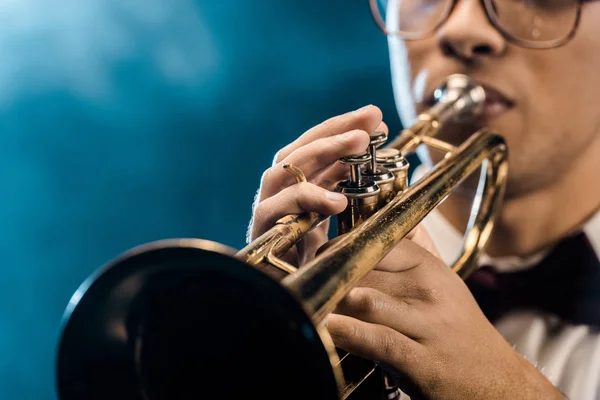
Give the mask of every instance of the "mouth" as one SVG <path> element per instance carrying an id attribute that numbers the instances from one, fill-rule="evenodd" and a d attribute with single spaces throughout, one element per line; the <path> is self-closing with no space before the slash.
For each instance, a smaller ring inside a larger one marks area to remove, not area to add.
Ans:
<path id="1" fill-rule="evenodd" d="M 489 120 L 497 117 L 507 111 L 511 109 L 515 106 L 515 102 L 511 99 L 506 96 L 498 90 L 490 86 L 482 85 L 485 91 L 486 97 L 482 112 L 483 119 Z"/>
<path id="2" fill-rule="evenodd" d="M 515 107 L 515 101 L 494 87 L 490 85 L 480 83 L 484 90 L 486 97 L 481 113 L 477 118 L 488 121 L 498 117 L 509 110 Z M 436 103 L 435 96 L 435 87 L 425 98 L 425 100 L 419 104 L 419 112 L 422 112 L 431 107 Z"/>

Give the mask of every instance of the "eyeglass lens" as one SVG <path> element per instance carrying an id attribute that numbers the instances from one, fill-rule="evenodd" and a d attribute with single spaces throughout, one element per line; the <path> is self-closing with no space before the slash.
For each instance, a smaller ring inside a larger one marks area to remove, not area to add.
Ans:
<path id="1" fill-rule="evenodd" d="M 520 41 L 540 42 L 560 40 L 568 36 L 573 29 L 577 21 L 578 11 L 578 0 L 484 0 L 485 9 L 491 19 L 504 33 Z M 408 39 L 418 39 L 432 34 L 448 17 L 454 6 L 454 0 L 378 0 L 378 11 L 386 26 L 388 32 L 398 34 Z"/>

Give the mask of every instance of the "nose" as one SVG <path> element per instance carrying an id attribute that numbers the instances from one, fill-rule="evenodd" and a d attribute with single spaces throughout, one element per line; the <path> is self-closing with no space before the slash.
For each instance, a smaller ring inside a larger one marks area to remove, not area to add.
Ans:
<path id="1" fill-rule="evenodd" d="M 463 62 L 468 61 L 483 57 L 492 57 L 501 55 L 505 51 L 506 45 L 506 41 L 499 31 L 493 26 L 488 18 L 484 8 L 483 1 L 479 0 L 457 0 L 455 7 L 448 19 L 440 28 L 437 33 L 437 37 L 438 43 L 444 55 L 462 60 Z"/>

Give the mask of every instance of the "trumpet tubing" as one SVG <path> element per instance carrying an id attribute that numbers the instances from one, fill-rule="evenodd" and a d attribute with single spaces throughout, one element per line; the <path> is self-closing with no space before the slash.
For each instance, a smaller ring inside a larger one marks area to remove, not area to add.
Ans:
<path id="1" fill-rule="evenodd" d="M 75 294 L 65 312 L 57 358 L 57 386 L 60 400 L 108 399 L 149 400 L 202 397 L 207 393 L 220 389 L 220 397 L 230 398 L 345 399 L 376 369 L 369 367 L 362 376 L 345 379 L 344 366 L 351 356 L 345 356 L 343 363 L 322 321 L 361 279 L 464 180 L 481 168 L 481 178 L 464 246 L 452 268 L 464 278 L 472 272 L 490 234 L 503 196 L 507 172 L 507 149 L 503 138 L 485 129 L 478 130 L 457 148 L 434 137 L 446 122 L 478 114 L 485 97 L 483 89 L 465 76 L 453 74 L 437 92 L 437 103 L 386 147 L 387 134 L 373 131 L 368 152 L 339 160 L 349 167 L 349 179 L 338 184 L 337 190 L 348 197 L 348 207 L 337 217 L 339 238 L 321 249 L 315 258 L 299 269 L 283 260 L 284 255 L 327 217 L 311 212 L 283 217 L 273 227 L 239 251 L 206 240 L 182 239 L 155 242 L 133 249 L 118 257 L 85 281 Z M 428 174 L 408 186 L 408 163 L 405 156 L 421 145 L 431 146 L 446 152 L 447 156 Z M 288 164 L 287 169 L 300 181 L 306 180 L 300 170 Z M 390 388 L 389 376 L 385 376 L 385 387 Z"/>

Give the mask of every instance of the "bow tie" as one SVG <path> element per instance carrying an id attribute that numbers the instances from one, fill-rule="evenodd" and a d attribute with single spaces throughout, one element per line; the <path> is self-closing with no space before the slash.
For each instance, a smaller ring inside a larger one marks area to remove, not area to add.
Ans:
<path id="1" fill-rule="evenodd" d="M 584 324 L 600 327 L 600 261 L 591 244 L 583 232 L 566 238 L 559 243 L 536 265 L 528 269 L 514 272 L 498 272 L 491 266 L 482 266 L 467 279 L 466 283 L 489 320 L 494 321 L 507 312 L 514 310 L 526 310 L 541 311 L 553 314 L 568 322 L 576 324 Z"/>

